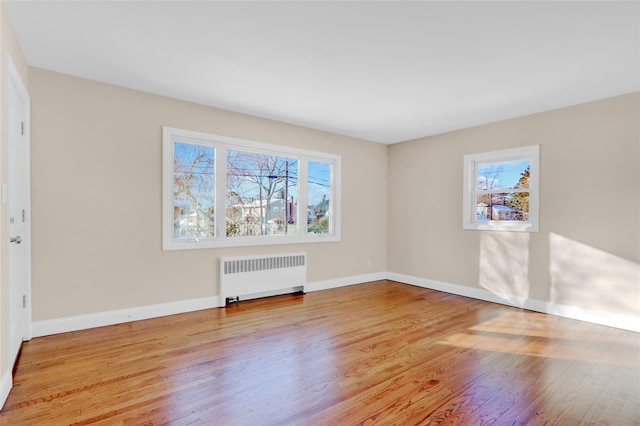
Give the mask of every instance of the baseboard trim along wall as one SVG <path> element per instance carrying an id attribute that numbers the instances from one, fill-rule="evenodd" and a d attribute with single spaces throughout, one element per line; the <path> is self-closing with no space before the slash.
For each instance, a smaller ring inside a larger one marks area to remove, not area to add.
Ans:
<path id="1" fill-rule="evenodd" d="M 311 292 L 341 287 L 379 280 L 383 280 L 387 278 L 387 272 L 380 272 L 378 273 L 374 273 L 328 280 L 309 283 L 305 284 L 305 292 Z"/>
<path id="2" fill-rule="evenodd" d="M 34 322 L 32 327 L 33 333 L 33 337 L 37 337 L 104 326 L 130 322 L 211 308 L 220 306 L 219 296 L 213 296 L 204 298 L 188 300 L 123 309 L 61 318 L 57 319 Z"/>
<path id="3" fill-rule="evenodd" d="M 597 324 L 636 332 L 640 332 L 640 317 L 623 316 L 572 306 L 559 304 L 505 294 L 497 294 L 484 289 L 474 288 L 395 273 L 388 272 L 386 279 L 448 293 L 515 307 Z"/>
<path id="4" fill-rule="evenodd" d="M 12 369 L 8 369 L 8 370 L 4 372 L 0 381 L 0 409 L 3 407 L 6 400 L 12 387 Z"/>
<path id="5" fill-rule="evenodd" d="M 206 309 L 225 306 L 225 301 L 218 296 L 137 307 L 62 318 L 50 320 L 32 322 L 32 336 L 37 337 L 123 323 Z M 386 279 L 386 272 L 376 273 L 309 283 L 305 284 L 304 288 L 305 292 L 309 292 Z"/>
<path id="6" fill-rule="evenodd" d="M 306 293 L 386 279 L 430 289 L 486 301 L 603 325 L 640 332 L 640 318 L 622 316 L 526 298 L 496 294 L 486 290 L 389 272 L 375 273 L 308 283 L 304 287 Z M 123 309 L 35 322 L 32 323 L 33 337 L 37 337 L 147 319 L 224 306 L 225 302 L 218 296 Z"/>

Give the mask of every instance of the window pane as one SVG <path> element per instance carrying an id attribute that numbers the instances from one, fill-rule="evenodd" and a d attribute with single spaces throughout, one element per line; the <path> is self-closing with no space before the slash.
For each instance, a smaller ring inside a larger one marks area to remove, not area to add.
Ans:
<path id="1" fill-rule="evenodd" d="M 214 185 L 215 181 L 214 166 L 214 148 L 201 145 L 174 142 L 174 195 L 173 199 L 174 217 L 174 238 L 183 238 L 213 237 L 215 228 L 214 217 Z"/>
<path id="2" fill-rule="evenodd" d="M 476 209 L 476 220 L 483 221 L 526 221 L 529 217 L 529 192 L 511 192 L 509 193 L 487 194 L 478 195 Z"/>
<path id="3" fill-rule="evenodd" d="M 230 237 L 237 236 L 298 234 L 297 220 L 297 189 L 298 159 L 236 150 L 228 150 L 226 165 L 227 180 L 226 197 L 226 235 Z"/>
<path id="4" fill-rule="evenodd" d="M 512 220 L 520 221 L 524 221 L 529 220 L 529 192 L 516 192 L 512 193 L 509 193 L 505 202 L 506 206 L 510 208 L 515 211 L 514 215 Z"/>
<path id="5" fill-rule="evenodd" d="M 529 179 L 530 159 L 519 159 L 517 160 L 499 162 L 483 163 L 478 163 L 477 180 L 477 190 L 505 189 L 520 188 L 529 188 Z"/>
<path id="6" fill-rule="evenodd" d="M 330 216 L 331 172 L 331 162 L 308 161 L 308 184 L 307 229 L 308 233 L 328 233 L 330 229 Z"/>

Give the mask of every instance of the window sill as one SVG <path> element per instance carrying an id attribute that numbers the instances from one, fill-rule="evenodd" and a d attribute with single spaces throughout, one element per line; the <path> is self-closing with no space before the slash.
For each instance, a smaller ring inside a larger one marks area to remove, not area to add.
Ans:
<path id="1" fill-rule="evenodd" d="M 538 228 L 536 224 L 529 222 L 512 223 L 508 222 L 493 222 L 489 223 L 483 222 L 473 222 L 469 223 L 463 223 L 463 229 L 471 230 L 494 231 L 524 232 L 538 232 Z"/>
<path id="2" fill-rule="evenodd" d="M 163 242 L 163 250 L 184 250 L 214 248 L 241 247 L 274 245 L 299 244 L 330 242 L 335 242 L 340 241 L 340 236 L 319 234 L 315 235 L 310 235 L 302 237 L 295 237 L 280 235 L 257 237 L 233 237 L 222 240 L 204 239 L 190 239 L 167 241 Z"/>

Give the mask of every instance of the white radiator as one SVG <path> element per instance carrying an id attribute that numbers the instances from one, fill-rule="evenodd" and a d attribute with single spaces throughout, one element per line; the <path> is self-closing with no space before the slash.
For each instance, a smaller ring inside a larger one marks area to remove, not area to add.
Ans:
<path id="1" fill-rule="evenodd" d="M 237 301 L 242 297 L 243 300 L 288 293 L 303 292 L 306 281 L 306 253 L 294 253 L 292 254 L 284 254 L 263 256 L 225 257 L 220 257 L 220 290 L 221 300 L 226 304 Z"/>

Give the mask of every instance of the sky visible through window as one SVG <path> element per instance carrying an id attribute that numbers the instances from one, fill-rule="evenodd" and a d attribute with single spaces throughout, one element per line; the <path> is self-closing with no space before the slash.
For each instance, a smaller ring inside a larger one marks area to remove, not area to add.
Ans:
<path id="1" fill-rule="evenodd" d="M 215 152 L 214 148 L 208 146 L 182 143 L 175 142 L 174 147 L 174 197 L 173 204 L 174 226 L 174 237 L 214 237 L 215 228 L 214 213 L 215 163 L 214 159 Z"/>
<path id="2" fill-rule="evenodd" d="M 477 184 L 479 189 L 501 189 L 514 188 L 518 186 L 518 182 L 522 174 L 530 164 L 530 159 L 515 160 L 501 162 L 481 163 L 478 165 Z"/>
<path id="3" fill-rule="evenodd" d="M 211 208 L 213 204 L 213 199 L 209 194 L 213 193 L 214 185 L 214 149 L 210 147 L 198 145 L 179 143 L 175 143 L 175 151 L 174 166 L 176 199 L 183 201 L 193 201 L 197 200 L 200 208 L 205 209 Z"/>
<path id="4" fill-rule="evenodd" d="M 190 173 L 194 175 L 213 180 L 214 172 L 214 148 L 200 145 L 177 142 L 174 145 L 175 165 L 175 174 L 181 174 Z M 310 188 L 308 201 L 311 206 L 320 203 L 324 197 L 329 198 L 330 194 L 330 185 L 331 167 L 330 163 L 318 161 L 308 161 L 308 181 Z M 290 195 L 297 195 L 298 172 L 297 159 L 289 158 L 289 187 Z M 199 191 L 198 198 L 201 204 L 210 207 L 213 201 L 213 193 Z M 254 166 L 245 163 L 235 164 L 239 169 L 248 170 Z M 268 179 L 268 172 L 263 178 Z M 235 161 L 240 160 L 236 157 Z"/>
<path id="5" fill-rule="evenodd" d="M 309 205 L 316 205 L 322 202 L 323 198 L 329 199 L 330 195 L 330 178 L 331 172 L 329 163 L 325 162 L 309 161 L 308 166 L 309 197 L 308 202 Z"/>

